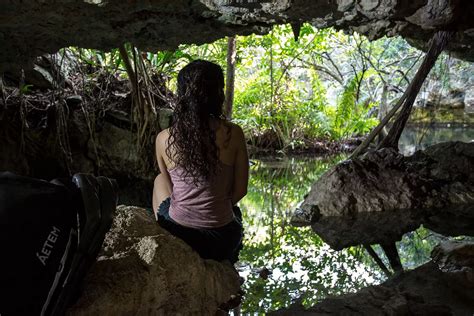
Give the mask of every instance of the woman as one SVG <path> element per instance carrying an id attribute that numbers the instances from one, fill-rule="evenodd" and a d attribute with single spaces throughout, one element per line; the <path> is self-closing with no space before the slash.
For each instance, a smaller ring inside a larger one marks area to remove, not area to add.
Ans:
<path id="1" fill-rule="evenodd" d="M 198 59 L 184 67 L 178 74 L 178 100 L 174 113 L 172 126 L 157 135 L 156 144 L 156 156 L 161 173 L 155 179 L 153 195 L 153 207 L 160 225 L 186 242 L 204 258 L 219 260 L 229 260 L 233 263 L 238 260 L 238 253 L 241 247 L 242 234 L 241 215 L 235 204 L 245 196 L 247 191 L 249 165 L 245 139 L 241 128 L 237 125 L 226 121 L 222 113 L 224 98 L 224 79 L 222 69 L 216 64 Z"/>

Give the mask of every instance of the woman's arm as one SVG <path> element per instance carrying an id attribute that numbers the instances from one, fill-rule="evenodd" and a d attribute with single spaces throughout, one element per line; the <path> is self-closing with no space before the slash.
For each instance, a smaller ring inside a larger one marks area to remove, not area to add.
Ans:
<path id="1" fill-rule="evenodd" d="M 173 186 L 170 178 L 165 160 L 165 154 L 166 156 L 165 148 L 166 142 L 168 135 L 166 130 L 159 133 L 156 139 L 155 148 L 157 162 L 160 170 L 160 174 L 156 177 L 154 183 L 153 196 L 153 200 L 152 202 L 154 210 L 156 211 L 159 205 L 165 199 L 171 195 Z"/>
<path id="2" fill-rule="evenodd" d="M 172 189 L 172 185 L 170 177 L 168 171 L 168 163 L 166 163 L 170 160 L 167 155 L 166 150 L 167 142 L 169 137 L 169 133 L 168 129 L 165 129 L 158 134 L 156 140 L 155 147 L 157 160 L 160 172 L 162 174 L 169 180 L 168 187 L 168 188 L 171 193 Z"/>
<path id="3" fill-rule="evenodd" d="M 232 204 L 235 205 L 239 201 L 247 194 L 247 190 L 249 174 L 249 163 L 247 150 L 245 138 L 244 134 L 242 130 L 238 125 L 233 125 L 233 134 L 234 132 L 233 139 L 235 136 L 236 152 L 236 158 L 234 166 L 234 179 L 232 195 Z"/>

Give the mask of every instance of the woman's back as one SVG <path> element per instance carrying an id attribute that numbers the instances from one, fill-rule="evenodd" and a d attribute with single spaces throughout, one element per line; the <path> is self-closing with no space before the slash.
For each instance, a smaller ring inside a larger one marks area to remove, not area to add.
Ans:
<path id="1" fill-rule="evenodd" d="M 219 162 L 215 173 L 207 179 L 194 180 L 192 176 L 186 174 L 185 170 L 180 166 L 176 165 L 168 155 L 176 155 L 176 149 L 169 145 L 169 130 L 162 131 L 157 139 L 157 156 L 163 157 L 163 162 L 170 178 L 172 185 L 171 203 L 169 213 L 171 218 L 180 224 L 190 227 L 201 228 L 221 227 L 229 223 L 233 218 L 232 206 L 236 203 L 234 190 L 241 182 L 246 184 L 245 170 L 240 170 L 247 168 L 246 158 L 246 151 L 242 153 L 242 130 L 236 125 L 223 120 L 212 120 L 209 127 L 215 131 L 215 142 L 217 146 L 219 155 Z"/>
<path id="2" fill-rule="evenodd" d="M 233 166 L 221 163 L 215 176 L 210 179 L 194 184 L 190 178 L 183 176 L 183 170 L 178 167 L 172 168 L 169 172 L 173 186 L 173 191 L 171 195 L 171 201 L 169 212 L 171 218 L 180 224 L 188 227 L 201 228 L 212 228 L 221 227 L 227 224 L 233 220 L 233 215 L 231 199 L 231 194 L 233 178 Z"/>
<path id="3" fill-rule="evenodd" d="M 219 157 L 220 162 L 232 166 L 235 164 L 236 154 L 240 147 L 238 143 L 242 140 L 238 137 L 241 131 L 239 126 L 230 122 L 220 119 L 211 119 L 209 124 L 211 129 L 215 131 L 215 142 L 218 149 Z M 172 145 L 167 153 L 166 149 L 163 156 L 168 170 L 175 168 L 176 164 L 169 156 L 174 156 L 176 153 L 176 148 Z M 158 136 L 158 140 L 162 145 L 164 147 L 168 148 L 170 134 L 168 129 L 164 129 Z M 194 146 L 201 146 L 201 144 L 191 144 Z"/>
<path id="4" fill-rule="evenodd" d="M 235 204 L 247 193 L 248 171 L 248 160 L 244 135 L 240 127 L 223 119 L 224 87 L 224 76 L 220 66 L 209 61 L 197 60 L 188 64 L 178 73 L 176 102 L 174 106 L 173 121 L 169 129 L 162 131 L 156 138 L 156 155 L 161 173 L 155 178 L 153 198 L 153 207 L 159 224 L 176 236 L 180 237 L 203 257 L 219 260 L 227 259 L 233 262 L 237 261 L 243 234 L 240 209 Z"/>

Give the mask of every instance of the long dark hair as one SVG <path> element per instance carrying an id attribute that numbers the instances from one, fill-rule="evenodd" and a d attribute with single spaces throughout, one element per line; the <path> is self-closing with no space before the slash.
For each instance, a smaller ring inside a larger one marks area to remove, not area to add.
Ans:
<path id="1" fill-rule="evenodd" d="M 224 78 L 222 69 L 219 65 L 203 60 L 196 60 L 185 66 L 178 74 L 177 91 L 178 99 L 174 110 L 173 121 L 169 129 L 170 134 L 166 151 L 173 163 L 183 169 L 185 177 L 190 177 L 195 184 L 211 178 L 217 171 L 219 167 L 219 150 L 216 144 L 215 130 L 210 128 L 210 118 L 221 118 L 224 99 Z"/>

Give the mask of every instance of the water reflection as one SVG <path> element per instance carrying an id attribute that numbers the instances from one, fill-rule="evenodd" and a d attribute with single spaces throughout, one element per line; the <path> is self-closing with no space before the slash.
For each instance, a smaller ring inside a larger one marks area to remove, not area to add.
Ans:
<path id="1" fill-rule="evenodd" d="M 360 247 L 353 247 L 337 252 L 332 250 L 309 228 L 297 228 L 289 225 L 291 213 L 309 191 L 310 185 L 327 170 L 346 157 L 340 155 L 335 157 L 306 159 L 289 158 L 278 160 L 261 160 L 253 161 L 248 193 L 240 204 L 243 211 L 246 237 L 244 248 L 241 252 L 239 269 L 246 280 L 243 286 L 246 293 L 242 308 L 243 313 L 261 313 L 286 307 L 294 303 L 310 306 L 330 295 L 337 295 L 356 291 L 368 285 L 381 283 L 385 278 L 381 271 L 368 254 Z M 411 269 L 419 266 L 429 260 L 431 251 L 436 244 L 447 238 L 420 227 L 418 230 L 405 234 L 397 246 L 404 269 Z M 438 142 L 451 140 L 474 141 L 474 128 L 445 129 L 441 128 L 430 130 L 419 128 L 409 128 L 403 134 L 400 143 L 401 151 L 408 154 Z M 375 249 L 387 267 L 389 262 L 377 245 Z"/>
<path id="2" fill-rule="evenodd" d="M 302 200 L 312 184 L 321 174 L 341 160 L 343 156 L 336 157 L 316 159 L 288 159 L 277 161 L 256 161 L 252 168 L 248 196 L 240 203 L 243 210 L 246 233 L 245 246 L 241 253 L 241 269 L 246 278 L 244 289 L 247 294 L 241 310 L 247 313 L 260 313 L 284 307 L 296 302 L 309 306 L 330 295 L 335 295 L 355 291 L 367 285 L 380 282 L 384 277 L 360 248 L 356 247 L 337 252 L 332 250 L 309 228 L 297 228 L 289 225 L 291 213 Z"/>
<path id="3" fill-rule="evenodd" d="M 400 138 L 399 147 L 401 152 L 405 155 L 412 155 L 415 151 L 424 149 L 429 146 L 437 143 L 456 140 L 466 142 L 474 142 L 474 127 L 412 127 L 408 126 L 403 132 Z"/>

